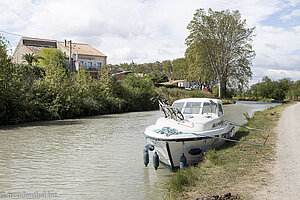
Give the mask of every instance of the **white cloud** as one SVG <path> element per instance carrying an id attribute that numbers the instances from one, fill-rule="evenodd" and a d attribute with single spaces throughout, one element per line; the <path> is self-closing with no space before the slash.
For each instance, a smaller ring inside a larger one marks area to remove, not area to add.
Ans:
<path id="1" fill-rule="evenodd" d="M 281 70 L 269 69 L 268 69 L 265 74 L 271 78 L 276 80 L 284 78 L 290 78 L 296 80 L 298 80 L 300 76 L 300 70 L 296 71 Z M 300 64 L 299 65 L 300 67 Z"/>
<path id="2" fill-rule="evenodd" d="M 121 63 L 134 61 L 139 63 L 183 57 L 186 47 L 183 42 L 188 35 L 187 26 L 192 19 L 197 8 L 220 10 L 228 9 L 233 10 L 240 10 L 243 19 L 246 19 L 249 27 L 256 26 L 256 36 L 254 46 L 257 55 L 253 65 L 254 77 L 259 69 L 290 70 L 297 69 L 300 60 L 298 55 L 291 55 L 291 52 L 297 51 L 300 46 L 300 24 L 290 31 L 279 27 L 266 26 L 261 23 L 273 14 L 291 6 L 298 6 L 299 0 L 282 1 L 278 0 L 249 0 L 245 1 L 235 0 L 218 0 L 214 1 L 198 0 L 191 0 L 187 1 L 177 0 L 93 0 L 86 1 L 78 0 L 54 0 L 50 1 L 42 0 L 33 1 L 27 0 L 0 0 L 0 30 L 4 30 L 34 37 L 62 40 L 71 38 L 73 42 L 81 42 L 90 44 L 107 55 L 109 63 Z M 12 38 L 13 45 L 15 46 L 19 38 Z"/>
<path id="3" fill-rule="evenodd" d="M 256 51 L 257 57 L 254 61 L 255 65 L 262 66 L 267 66 L 271 67 L 275 69 L 277 68 L 294 69 L 298 67 L 300 62 L 300 55 L 293 55 L 292 53 L 300 49 L 300 33 L 293 30 L 289 31 L 282 28 L 278 28 L 267 26 L 259 26 L 257 32 L 257 36 L 254 43 L 254 48 Z"/>

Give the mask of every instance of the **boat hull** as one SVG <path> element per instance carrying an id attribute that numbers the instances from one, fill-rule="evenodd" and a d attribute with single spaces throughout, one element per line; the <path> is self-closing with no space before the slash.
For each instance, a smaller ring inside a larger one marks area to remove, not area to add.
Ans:
<path id="1" fill-rule="evenodd" d="M 210 149 L 218 147 L 224 144 L 225 140 L 220 138 L 228 138 L 233 136 L 233 126 L 223 126 L 223 127 L 212 132 L 208 132 L 195 134 L 188 134 L 172 136 L 167 137 L 153 133 L 148 132 L 152 130 L 146 130 L 145 134 L 147 143 L 154 146 L 154 150 L 158 153 L 160 161 L 165 165 L 172 170 L 178 169 L 180 165 L 180 158 L 183 153 L 187 160 L 187 165 L 194 165 L 201 161 L 202 161 L 204 152 Z"/>

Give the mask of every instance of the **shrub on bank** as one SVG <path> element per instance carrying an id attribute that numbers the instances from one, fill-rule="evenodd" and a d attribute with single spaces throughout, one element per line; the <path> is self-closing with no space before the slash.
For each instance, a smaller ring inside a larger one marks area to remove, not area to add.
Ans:
<path id="1" fill-rule="evenodd" d="M 135 111 L 152 110 L 156 108 L 156 104 L 155 102 L 151 100 L 151 98 L 157 95 L 154 85 L 150 78 L 146 78 L 136 77 L 132 75 L 128 75 L 121 85 L 122 85 L 122 95 L 123 99 L 126 99 L 127 105 L 127 106 L 124 111 Z"/>
<path id="2" fill-rule="evenodd" d="M 157 93 L 162 94 L 160 93 L 164 93 L 164 98 L 166 98 L 169 100 L 168 103 L 171 104 L 175 101 L 179 99 L 188 98 L 213 98 L 213 95 L 209 92 L 204 92 L 200 90 L 188 90 L 177 88 L 171 88 L 161 87 L 157 89 Z"/>
<path id="3" fill-rule="evenodd" d="M 138 111 L 154 109 L 156 104 L 150 99 L 156 95 L 152 81 L 144 78 L 129 76 L 121 83 L 117 82 L 115 78 L 110 75 L 107 69 L 102 70 L 99 74 L 99 80 L 88 77 L 84 70 L 72 75 L 66 70 L 66 66 L 61 64 L 55 66 L 50 64 L 44 67 L 44 73 L 37 76 L 34 74 L 34 70 L 31 70 L 32 66 L 12 64 L 9 58 L 7 63 L 1 63 L 0 70 L 0 124 L 10 124 L 40 120 L 48 120 L 70 118 L 93 115 L 113 113 L 118 113 L 128 111 Z"/>

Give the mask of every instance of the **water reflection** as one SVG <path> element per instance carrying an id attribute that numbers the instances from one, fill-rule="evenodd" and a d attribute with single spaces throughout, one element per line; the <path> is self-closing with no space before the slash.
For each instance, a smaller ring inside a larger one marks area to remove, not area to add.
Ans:
<path id="1" fill-rule="evenodd" d="M 162 184 L 173 172 L 161 165 L 157 171 L 153 170 L 151 161 L 146 169 L 142 161 L 142 153 L 144 142 L 143 132 L 146 126 L 153 124 L 163 114 L 158 111 L 143 112 L 109 115 L 78 119 L 28 123 L 15 126 L 0 127 L 0 192 L 41 192 L 48 191 L 57 193 L 57 199 L 161 199 L 161 193 Z M 244 122 L 242 113 L 247 111 L 250 116 L 255 111 L 264 109 L 271 104 L 251 104 L 239 103 L 235 105 L 225 105 L 224 109 L 228 119 L 240 123 Z"/>

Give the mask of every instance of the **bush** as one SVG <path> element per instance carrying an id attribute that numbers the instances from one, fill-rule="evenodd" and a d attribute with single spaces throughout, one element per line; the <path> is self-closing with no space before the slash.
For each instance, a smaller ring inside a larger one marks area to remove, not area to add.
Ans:
<path id="1" fill-rule="evenodd" d="M 151 110 L 157 108 L 157 104 L 150 99 L 156 95 L 155 88 L 150 78 L 142 78 L 129 75 L 122 84 L 118 82 L 109 72 L 109 68 L 105 68 L 99 71 L 99 80 L 88 77 L 86 72 L 82 70 L 72 74 L 66 69 L 65 58 L 60 50 L 48 48 L 43 48 L 39 56 L 38 65 L 33 65 L 34 63 L 30 61 L 30 65 L 19 65 L 13 64 L 7 54 L 7 43 L 0 35 L 0 124 L 8 124 L 32 121 L 37 120 L 47 120 L 68 118 L 72 118 L 82 116 L 133 111 Z"/>
<path id="2" fill-rule="evenodd" d="M 169 104 L 171 104 L 175 101 L 179 99 L 188 98 L 201 98 L 205 97 L 210 98 L 212 97 L 212 94 L 209 92 L 204 92 L 200 90 L 191 90 L 193 91 L 177 88 L 171 88 L 161 87 L 157 89 L 157 91 L 159 94 L 164 93 L 164 98 L 168 99 L 169 100 Z"/>
<path id="3" fill-rule="evenodd" d="M 123 94 L 122 95 L 123 99 L 126 99 L 127 103 L 127 106 L 126 111 L 137 111 L 148 110 L 152 110 L 156 108 L 156 104 L 151 99 L 152 97 L 157 96 L 153 82 L 148 78 L 135 77 L 132 75 L 128 75 L 124 81 L 122 83 Z"/>
<path id="4" fill-rule="evenodd" d="M 27 65 L 16 65 L 8 62 L 8 64 L 1 66 L 0 71 L 0 117 L 1 115 L 0 124 L 9 124 L 39 120 L 48 120 L 70 118 L 92 115 L 114 113 L 118 113 L 128 111 L 135 111 L 150 110 L 156 108 L 156 104 L 150 99 L 156 95 L 154 85 L 150 79 L 128 76 L 122 84 L 118 83 L 109 73 L 106 69 L 99 73 L 99 80 L 93 79 L 87 76 L 86 72 L 83 70 L 75 74 L 70 75 L 63 65 L 58 66 L 48 65 L 44 67 L 44 73 L 37 76 L 31 66 Z"/>

